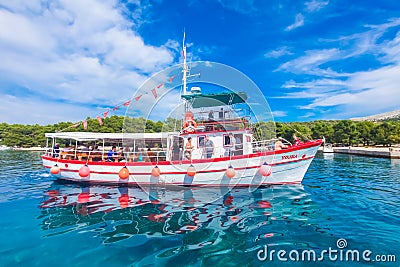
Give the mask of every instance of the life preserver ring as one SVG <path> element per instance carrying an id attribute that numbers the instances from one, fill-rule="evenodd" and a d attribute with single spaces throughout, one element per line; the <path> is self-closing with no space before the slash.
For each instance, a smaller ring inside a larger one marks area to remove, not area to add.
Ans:
<path id="1" fill-rule="evenodd" d="M 183 131 L 188 133 L 192 133 L 195 132 L 197 125 L 197 123 L 193 120 L 186 120 L 184 124 L 183 125 Z"/>

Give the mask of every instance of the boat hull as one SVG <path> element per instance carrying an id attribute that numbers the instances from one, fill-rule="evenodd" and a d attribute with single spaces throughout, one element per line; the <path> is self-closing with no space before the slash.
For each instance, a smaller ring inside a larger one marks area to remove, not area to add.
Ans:
<path id="1" fill-rule="evenodd" d="M 67 160 L 55 158 L 44 155 L 42 157 L 44 167 L 50 168 L 56 164 L 60 167 L 59 179 L 87 183 L 125 184 L 145 186 L 152 185 L 166 186 L 171 185 L 198 186 L 257 186 L 273 184 L 286 184 L 301 183 L 305 174 L 317 151 L 322 141 L 318 140 L 309 142 L 280 151 L 249 154 L 250 155 L 219 158 L 188 161 L 143 162 L 89 162 L 74 160 Z M 262 176 L 260 173 L 260 168 L 265 162 L 269 164 L 270 171 L 270 175 Z M 86 163 L 91 173 L 86 177 L 81 177 L 78 172 Z M 119 177 L 119 172 L 125 165 L 129 171 L 129 176 L 126 180 Z M 227 177 L 226 170 L 231 165 L 235 170 L 235 176 L 232 178 Z M 158 177 L 152 176 L 152 171 L 156 164 L 159 168 L 161 173 Z M 189 176 L 187 170 L 192 164 L 195 168 L 196 172 L 195 176 Z"/>

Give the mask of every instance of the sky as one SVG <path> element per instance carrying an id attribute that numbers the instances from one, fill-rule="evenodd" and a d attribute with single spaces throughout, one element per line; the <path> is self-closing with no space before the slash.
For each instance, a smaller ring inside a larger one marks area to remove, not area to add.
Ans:
<path id="1" fill-rule="evenodd" d="M 303 121 L 341 119 L 365 116 L 400 109 L 400 2 L 396 0 L 375 1 L 371 0 L 310 0 L 306 1 L 292 0 L 181 0 L 84 0 L 56 0 L 52 1 L 36 0 L 0 0 L 0 122 L 30 124 L 51 124 L 61 121 L 77 122 L 96 115 L 133 97 L 143 82 L 154 74 L 182 62 L 181 45 L 184 30 L 188 47 L 187 59 L 217 62 L 231 66 L 248 76 L 260 89 L 268 102 L 276 121 Z"/>

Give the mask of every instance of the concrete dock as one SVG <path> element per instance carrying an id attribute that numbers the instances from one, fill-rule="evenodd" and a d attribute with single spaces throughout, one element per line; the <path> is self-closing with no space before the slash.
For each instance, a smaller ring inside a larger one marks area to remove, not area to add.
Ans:
<path id="1" fill-rule="evenodd" d="M 334 153 L 339 153 L 357 155 L 363 156 L 378 157 L 387 158 L 400 159 L 400 147 L 334 147 L 333 149 Z"/>

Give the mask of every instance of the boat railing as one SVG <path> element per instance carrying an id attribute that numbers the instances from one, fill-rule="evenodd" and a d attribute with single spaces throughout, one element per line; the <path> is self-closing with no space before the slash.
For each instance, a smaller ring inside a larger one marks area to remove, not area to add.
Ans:
<path id="1" fill-rule="evenodd" d="M 252 147 L 254 152 L 261 152 L 274 151 L 275 149 L 275 145 L 279 140 L 287 147 L 292 146 L 292 143 L 287 140 L 283 138 L 277 139 L 279 138 L 271 138 L 273 139 L 268 139 L 264 140 L 256 141 L 251 142 Z"/>
<path id="2" fill-rule="evenodd" d="M 120 151 L 115 153 L 111 159 L 108 158 L 108 150 L 101 151 L 97 150 L 97 151 L 77 149 L 67 149 L 69 150 L 61 149 L 47 148 L 45 152 L 46 155 L 55 158 L 70 160 L 89 161 L 116 161 L 139 162 L 157 162 L 166 160 L 166 150 L 147 150 L 143 149 L 140 151 L 131 152 L 133 151 Z"/>

